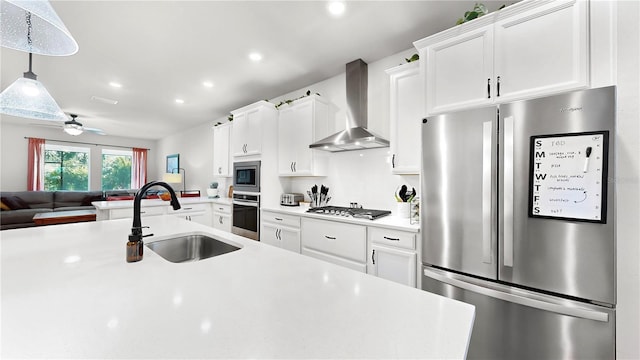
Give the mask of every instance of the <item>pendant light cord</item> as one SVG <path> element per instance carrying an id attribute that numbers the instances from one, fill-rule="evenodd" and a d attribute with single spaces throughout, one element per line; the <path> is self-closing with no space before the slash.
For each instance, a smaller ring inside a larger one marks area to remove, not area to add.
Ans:
<path id="1" fill-rule="evenodd" d="M 28 72 L 23 73 L 24 77 L 27 78 L 34 80 L 37 80 L 37 76 L 36 74 L 32 72 L 32 40 L 31 35 L 32 29 L 31 16 L 31 12 L 26 12 L 27 34 L 27 41 L 29 49 L 29 68 Z"/>

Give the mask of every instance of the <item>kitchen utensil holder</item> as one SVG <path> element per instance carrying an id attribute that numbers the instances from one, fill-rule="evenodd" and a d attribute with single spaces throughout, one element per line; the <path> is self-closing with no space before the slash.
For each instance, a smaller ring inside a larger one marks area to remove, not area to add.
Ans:
<path id="1" fill-rule="evenodd" d="M 410 224 L 419 224 L 420 220 L 420 202 L 419 197 L 414 197 L 410 203 Z"/>

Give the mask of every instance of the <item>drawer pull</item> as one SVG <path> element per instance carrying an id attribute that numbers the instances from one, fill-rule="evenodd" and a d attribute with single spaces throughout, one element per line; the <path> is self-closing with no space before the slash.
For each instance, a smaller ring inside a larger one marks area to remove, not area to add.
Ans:
<path id="1" fill-rule="evenodd" d="M 145 214 L 146 212 L 145 211 L 141 211 L 140 214 Z"/>
<path id="2" fill-rule="evenodd" d="M 392 238 L 385 236 L 384 235 L 384 239 L 390 240 L 393 241 L 400 241 L 400 239 L 398 238 Z"/>
<path id="3" fill-rule="evenodd" d="M 220 207 L 219 206 L 219 210 L 224 211 L 224 208 Z"/>
<path id="4" fill-rule="evenodd" d="M 283 221 L 283 219 L 281 218 L 276 218 L 278 217 L 274 218 L 275 220 L 279 221 Z"/>
<path id="5" fill-rule="evenodd" d="M 335 240 L 337 238 L 328 236 L 325 235 L 325 238 L 332 240 Z"/>
<path id="6" fill-rule="evenodd" d="M 187 211 L 185 210 L 190 210 L 194 209 L 190 207 L 188 208 L 183 208 L 183 210 Z"/>

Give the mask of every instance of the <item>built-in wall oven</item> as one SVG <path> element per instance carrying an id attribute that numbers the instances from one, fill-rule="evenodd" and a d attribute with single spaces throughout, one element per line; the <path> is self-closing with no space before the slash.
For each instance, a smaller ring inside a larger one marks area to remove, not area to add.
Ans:
<path id="1" fill-rule="evenodd" d="M 234 168 L 233 181 L 234 191 L 260 193 L 260 171 L 261 161 L 248 161 L 246 162 L 234 162 Z"/>
<path id="2" fill-rule="evenodd" d="M 260 197 L 259 193 L 236 191 L 234 190 L 232 204 L 233 209 L 232 224 L 233 222 L 232 233 L 255 240 L 259 240 L 260 201 Z"/>
<path id="3" fill-rule="evenodd" d="M 232 233 L 252 239 L 259 240 L 260 216 L 260 161 L 247 161 L 243 162 L 234 162 L 233 185 L 233 195 L 232 206 L 233 210 L 232 225 Z"/>

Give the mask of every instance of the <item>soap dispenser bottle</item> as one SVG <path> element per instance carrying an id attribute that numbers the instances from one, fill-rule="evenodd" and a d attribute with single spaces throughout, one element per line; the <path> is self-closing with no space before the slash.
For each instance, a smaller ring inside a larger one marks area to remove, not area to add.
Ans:
<path id="1" fill-rule="evenodd" d="M 143 256 L 143 248 L 144 248 L 142 240 L 135 240 L 130 238 L 127 243 L 126 248 L 126 262 L 136 262 L 142 260 Z"/>

